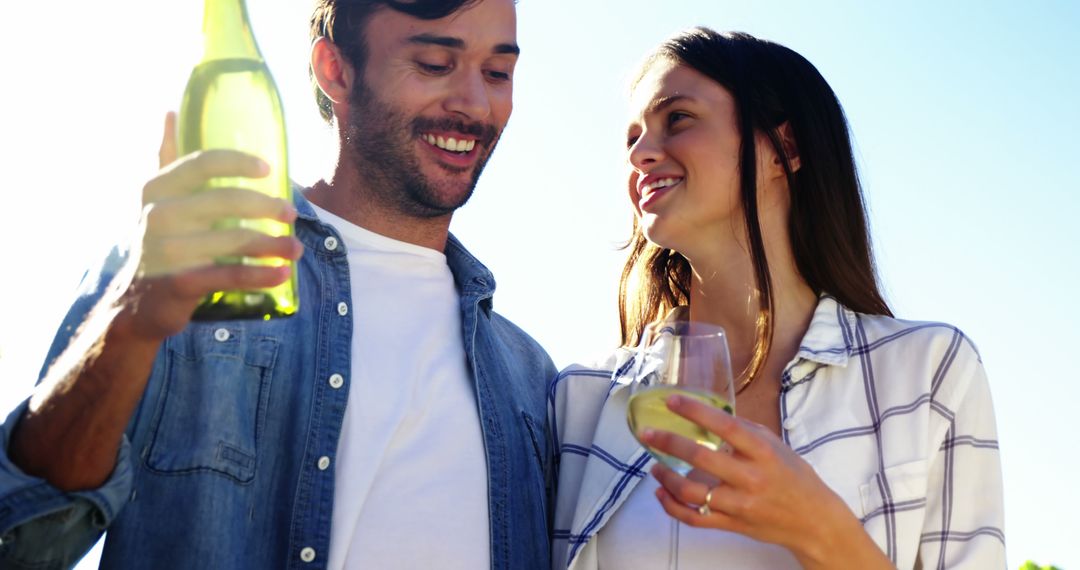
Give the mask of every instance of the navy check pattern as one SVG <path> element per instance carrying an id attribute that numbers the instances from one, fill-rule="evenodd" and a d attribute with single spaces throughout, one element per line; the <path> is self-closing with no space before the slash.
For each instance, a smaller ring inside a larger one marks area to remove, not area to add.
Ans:
<path id="1" fill-rule="evenodd" d="M 783 372 L 780 402 L 783 440 L 846 502 L 871 537 L 898 568 L 1005 568 L 1000 459 L 989 387 L 976 346 L 957 328 L 947 324 L 906 321 L 851 312 L 829 296 L 822 297 L 797 356 Z M 558 375 L 548 392 L 552 443 L 559 456 L 553 552 L 554 568 L 594 569 L 600 565 L 593 539 L 646 474 L 652 460 L 626 428 L 625 412 L 633 366 L 632 350 L 622 349 L 597 366 L 571 366 Z"/>

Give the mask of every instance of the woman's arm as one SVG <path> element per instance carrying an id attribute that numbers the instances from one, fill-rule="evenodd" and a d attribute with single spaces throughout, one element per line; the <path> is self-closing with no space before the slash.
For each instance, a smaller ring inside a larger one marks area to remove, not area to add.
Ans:
<path id="1" fill-rule="evenodd" d="M 929 443 L 938 451 L 929 464 L 926 514 L 919 547 L 919 556 L 923 566 L 953 569 L 989 569 L 1006 567 L 1003 521 L 1003 488 L 995 418 L 988 381 L 975 347 L 964 337 L 959 351 L 934 394 L 931 407 L 938 428 L 930 432 L 934 439 Z"/>

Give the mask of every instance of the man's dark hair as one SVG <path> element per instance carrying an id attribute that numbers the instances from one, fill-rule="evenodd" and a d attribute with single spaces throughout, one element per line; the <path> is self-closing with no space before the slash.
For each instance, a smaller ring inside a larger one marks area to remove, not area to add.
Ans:
<path id="1" fill-rule="evenodd" d="M 378 10 L 385 7 L 419 19 L 430 20 L 440 19 L 476 3 L 477 0 L 316 0 L 310 22 L 310 34 L 312 42 L 321 37 L 326 37 L 338 47 L 356 71 L 358 77 L 362 77 L 367 55 L 367 48 L 364 28 L 371 16 Z M 330 124 L 333 120 L 332 103 L 319 88 L 309 63 L 309 72 L 321 116 Z"/>

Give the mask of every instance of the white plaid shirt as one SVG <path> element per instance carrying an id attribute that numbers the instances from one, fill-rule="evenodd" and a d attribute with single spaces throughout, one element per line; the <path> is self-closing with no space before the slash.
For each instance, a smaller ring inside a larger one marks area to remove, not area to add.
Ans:
<path id="1" fill-rule="evenodd" d="M 898 568 L 1005 568 L 1001 472 L 995 423 L 988 383 L 975 345 L 959 330 L 947 324 L 914 322 L 854 313 L 829 296 L 822 296 L 796 357 L 783 371 L 779 406 L 783 440 L 809 464 L 862 521 L 866 531 Z M 570 366 L 556 377 L 549 392 L 549 413 L 559 469 L 553 537 L 553 568 L 596 569 L 599 563 L 595 537 L 646 474 L 652 461 L 628 430 L 625 413 L 633 352 L 622 348 L 599 367 Z"/>

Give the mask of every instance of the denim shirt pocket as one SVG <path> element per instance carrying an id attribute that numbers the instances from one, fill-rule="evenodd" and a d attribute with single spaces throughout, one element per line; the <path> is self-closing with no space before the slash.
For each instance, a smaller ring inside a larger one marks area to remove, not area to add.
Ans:
<path id="1" fill-rule="evenodd" d="M 194 324 L 183 334 L 167 341 L 165 353 L 165 379 L 145 458 L 147 467 L 152 471 L 167 474 L 212 472 L 224 475 L 240 483 L 250 482 L 255 475 L 259 437 L 265 416 L 278 346 L 277 338 L 251 335 L 242 322 Z"/>
<path id="2" fill-rule="evenodd" d="M 545 434 L 542 423 L 535 419 L 527 411 L 522 411 L 521 414 L 531 440 L 535 456 L 539 465 L 546 465 L 544 449 Z"/>
<path id="3" fill-rule="evenodd" d="M 539 473 L 541 477 L 537 479 L 539 492 L 541 497 L 545 497 L 548 483 L 552 480 L 551 463 L 546 452 L 544 424 L 533 418 L 528 412 L 522 410 L 521 414 L 532 444 L 532 447 L 537 464 L 539 468 Z"/>

